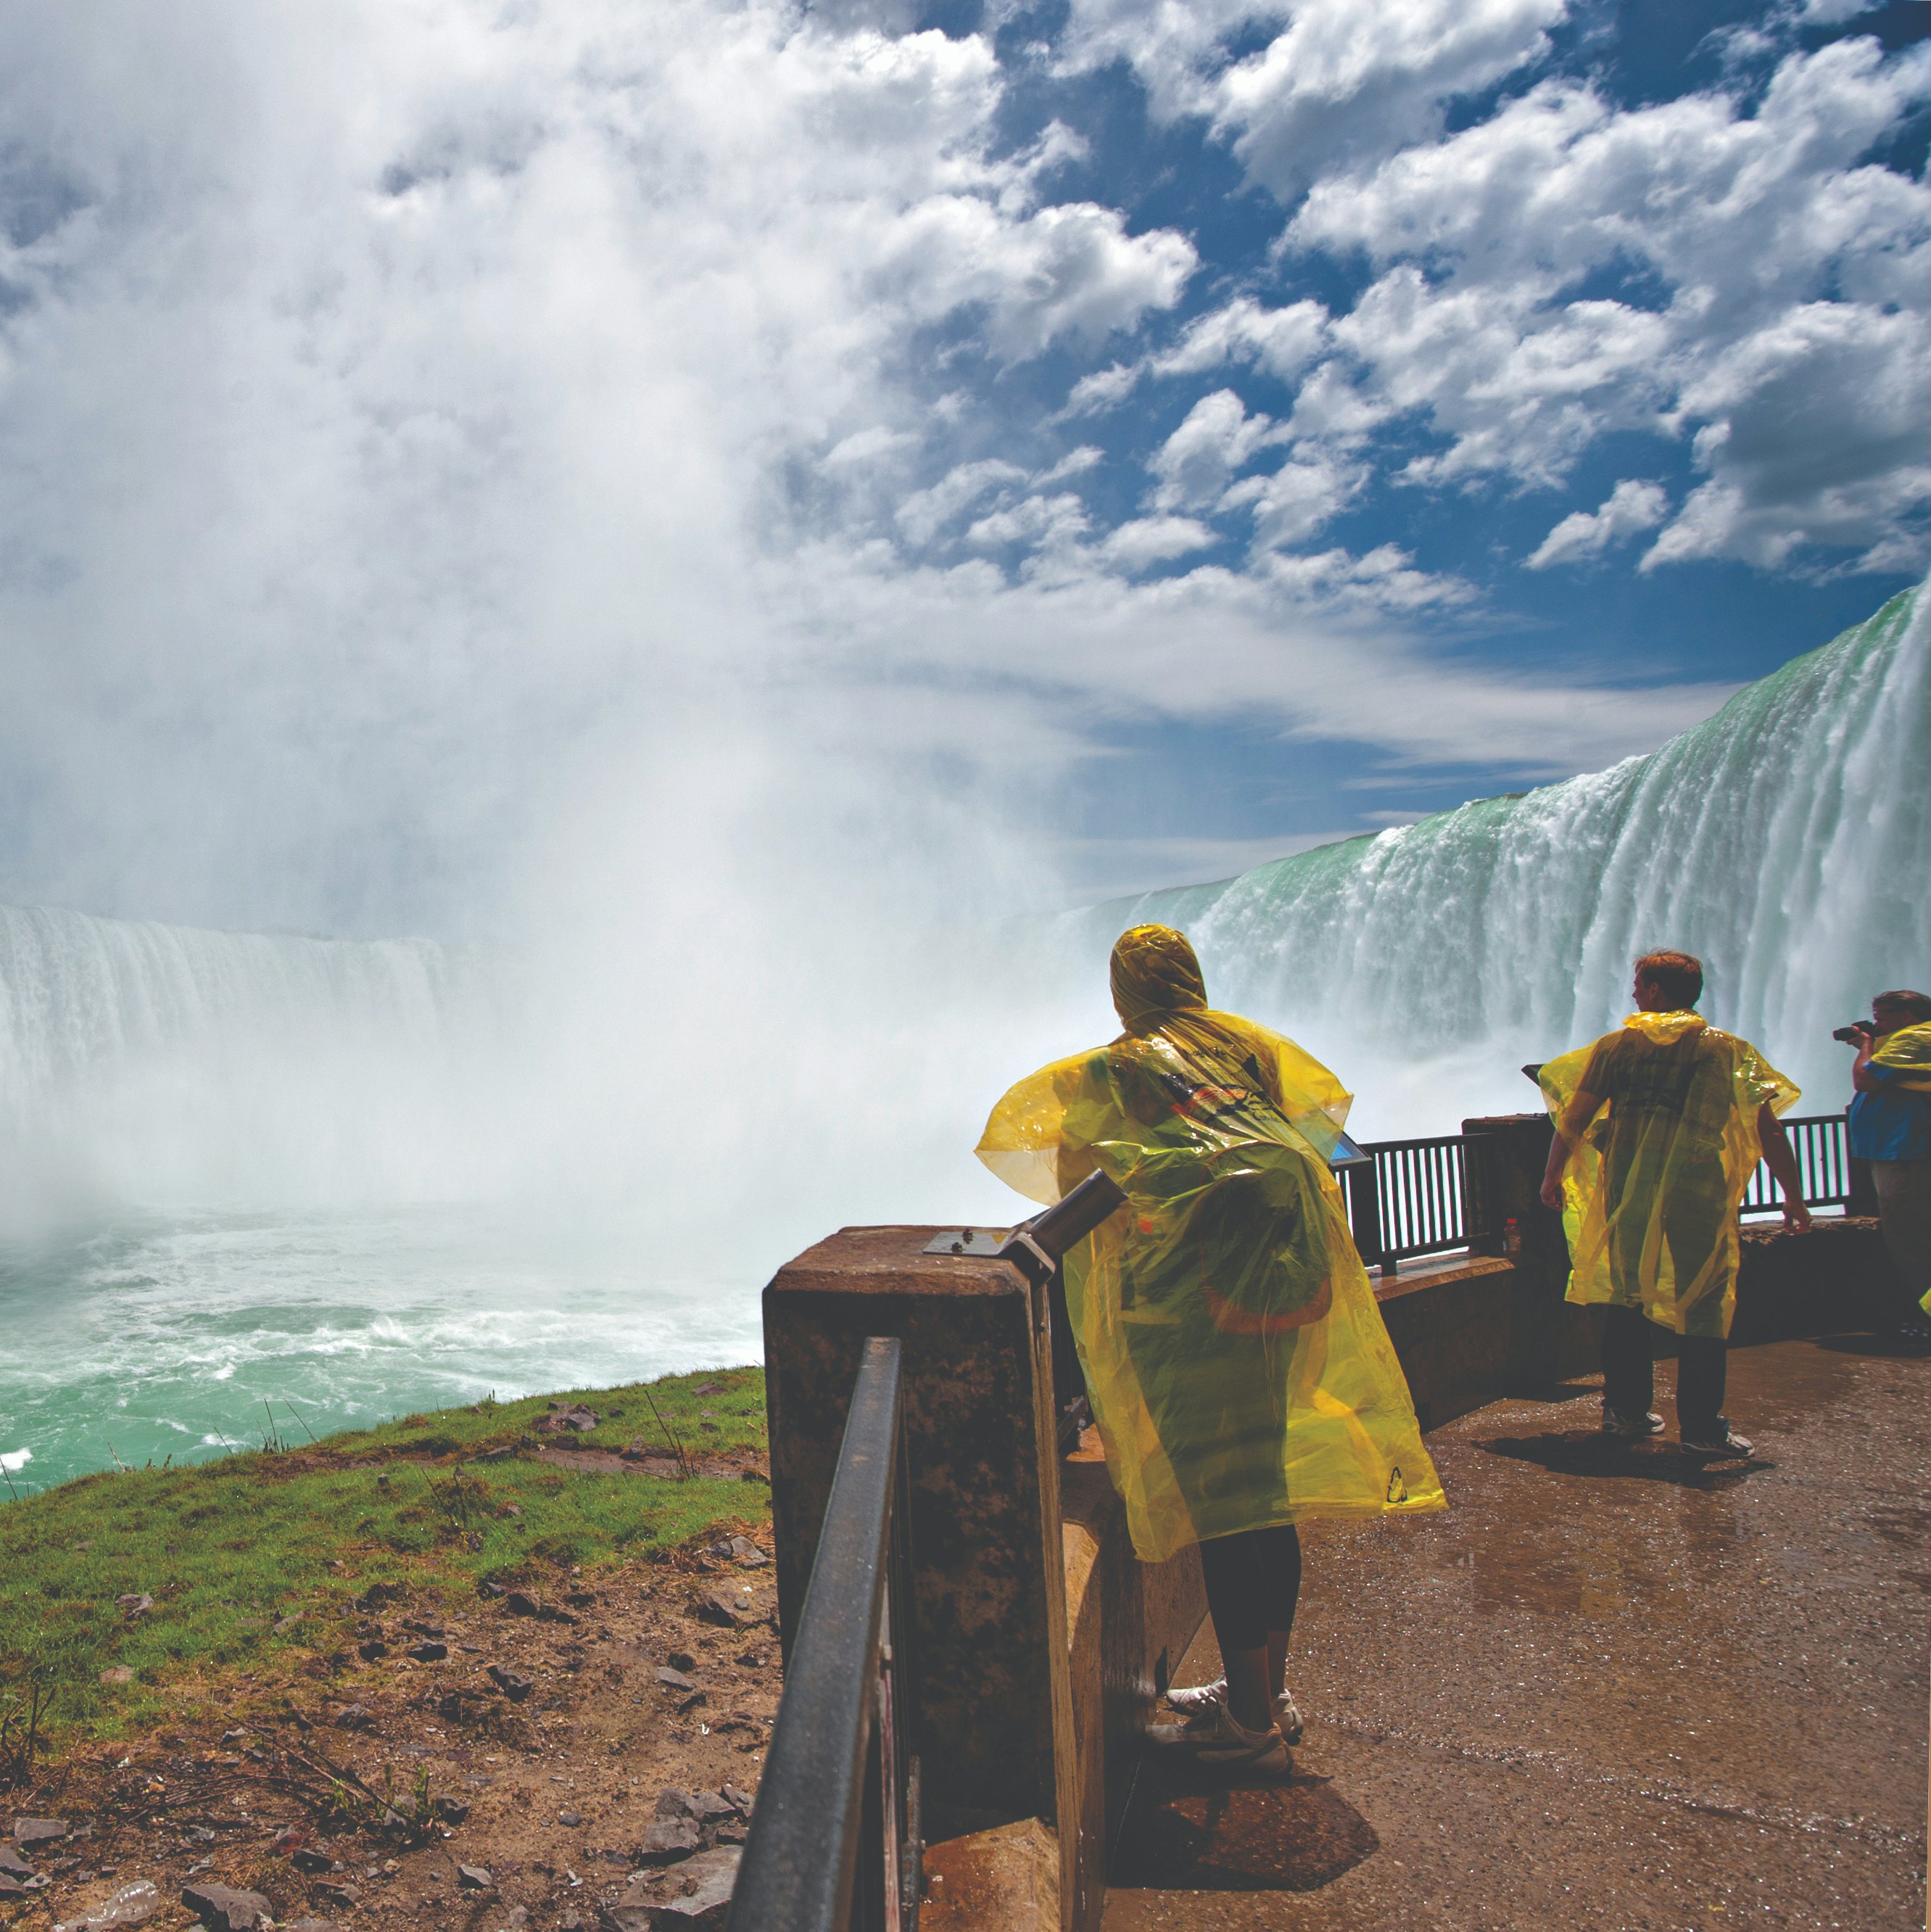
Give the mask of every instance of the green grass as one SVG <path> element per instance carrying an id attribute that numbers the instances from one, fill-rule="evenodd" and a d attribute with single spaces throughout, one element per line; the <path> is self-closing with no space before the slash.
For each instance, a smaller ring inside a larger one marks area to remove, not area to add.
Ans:
<path id="1" fill-rule="evenodd" d="M 276 1447 L 187 1468 L 97 1473 L 15 1502 L 0 1502 L 0 1719 L 20 1711 L 36 1685 L 51 1696 L 53 1744 L 118 1736 L 173 1714 L 183 1691 L 245 1675 L 282 1676 L 349 1641 L 343 1622 L 349 1599 L 377 1581 L 470 1597 L 482 1580 L 553 1584 L 570 1570 L 673 1550 L 721 1520 L 763 1519 L 769 1491 L 743 1480 L 575 1473 L 526 1457 L 477 1460 L 532 1433 L 549 1397 L 412 1415 L 380 1428 Z M 614 1450 L 640 1436 L 647 1445 L 667 1447 L 659 1414 L 693 1457 L 765 1447 L 763 1372 L 742 1367 L 601 1390 L 567 1391 L 604 1418 L 595 1432 L 562 1439 Z M 130 1624 L 115 1601 L 122 1594 L 151 1595 L 154 1608 Z M 104 1686 L 100 1673 L 120 1666 L 133 1670 L 130 1682 Z M 298 1610 L 302 1619 L 279 1635 L 273 1623 Z"/>

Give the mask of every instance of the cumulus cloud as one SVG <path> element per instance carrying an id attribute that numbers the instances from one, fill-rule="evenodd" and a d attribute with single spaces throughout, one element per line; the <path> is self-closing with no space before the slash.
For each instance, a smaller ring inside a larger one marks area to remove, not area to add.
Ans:
<path id="1" fill-rule="evenodd" d="M 1318 170 L 1369 162 L 1438 128 L 1445 103 L 1487 87 L 1546 52 L 1548 29 L 1565 16 L 1565 0 L 1408 0 L 1401 7 L 1362 6 L 1353 0 L 1194 1 L 1194 4 L 1147 4 L 1146 0 L 1074 0 L 1063 56 L 1075 69 L 1126 62 L 1145 86 L 1154 112 L 1165 118 L 1201 115 L 1232 142 L 1252 178 L 1286 202 L 1296 198 Z M 1273 29 L 1261 50 L 1229 62 L 1228 44 L 1259 29 Z"/>
<path id="2" fill-rule="evenodd" d="M 1583 451 L 1612 430 L 1694 436 L 1697 460 L 1711 476 L 1651 554 L 1652 562 L 1723 554 L 1774 566 L 1805 544 L 1857 547 L 1867 568 L 1897 568 L 1927 499 L 1917 451 L 1927 446 L 1918 320 L 1931 297 L 1931 188 L 1864 158 L 1931 90 L 1931 47 L 1887 58 L 1874 40 L 1853 38 L 1782 59 L 1757 102 L 1720 91 L 1620 110 L 1585 82 L 1546 80 L 1460 133 L 1318 182 L 1285 232 L 1291 250 L 1359 253 L 1381 272 L 1328 333 L 1342 356 L 1317 367 L 1292 419 L 1297 434 L 1350 421 L 1360 434 L 1402 417 L 1426 422 L 1442 444 L 1404 464 L 1410 482 L 1465 485 L 1495 476 L 1545 487 L 1561 485 Z M 1639 296 L 1583 292 L 1587 280 L 1636 268 L 1652 279 Z"/>
<path id="3" fill-rule="evenodd" d="M 1668 508 L 1668 493 L 1657 483 L 1625 479 L 1618 483 L 1611 495 L 1595 512 L 1573 512 L 1557 524 L 1526 561 L 1528 568 L 1537 569 L 1600 558 L 1610 547 L 1661 524 Z"/>
<path id="4" fill-rule="evenodd" d="M 1203 508 L 1218 502 L 1231 479 L 1265 443 L 1273 427 L 1266 415 L 1249 415 L 1241 399 L 1232 391 L 1222 388 L 1199 400 L 1149 462 L 1148 468 L 1156 480 L 1153 502 L 1159 508 Z"/>

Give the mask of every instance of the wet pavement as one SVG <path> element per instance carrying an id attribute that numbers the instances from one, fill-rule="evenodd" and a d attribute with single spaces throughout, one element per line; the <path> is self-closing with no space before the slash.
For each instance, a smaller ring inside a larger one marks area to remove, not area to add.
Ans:
<path id="1" fill-rule="evenodd" d="M 1247 1789 L 1150 1762 L 1142 1772 L 1112 1859 L 1105 1932 L 1169 1928 L 1841 1928 L 1873 1932 L 1924 1926 L 1931 1597 L 1931 1364 L 1869 1336 L 1837 1336 L 1733 1350 L 1728 1413 L 1757 1448 L 1747 1463 L 1700 1466 L 1674 1448 L 1673 1364 L 1657 1364 L 1666 1436 L 1645 1445 L 1612 1445 L 1599 1435 L 1597 1388 L 1579 1382 L 1548 1401 L 1505 1401 L 1464 1418 L 1429 1438 L 1453 1506 L 1435 1517 L 1306 1530 L 1306 1580 L 1290 1675 L 1309 1723 L 1287 1784 Z M 1176 1681 L 1214 1676 L 1218 1658 L 1204 1634 Z"/>

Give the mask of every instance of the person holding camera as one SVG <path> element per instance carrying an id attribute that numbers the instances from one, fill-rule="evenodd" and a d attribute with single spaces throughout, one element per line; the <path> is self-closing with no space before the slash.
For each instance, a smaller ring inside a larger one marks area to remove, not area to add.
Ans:
<path id="1" fill-rule="evenodd" d="M 1703 989 L 1702 962 L 1681 952 L 1653 952 L 1636 962 L 1633 996 L 1638 1009 L 1617 1031 L 1543 1066 L 1539 1077 L 1555 1128 L 1540 1196 L 1547 1207 L 1563 1210 L 1572 1263 L 1568 1300 L 1603 1305 L 1603 1432 L 1634 1440 L 1659 1433 L 1663 1420 L 1651 1410 L 1654 1332 L 1660 1327 L 1678 1336 L 1677 1409 L 1682 1448 L 1703 1456 L 1747 1456 L 1754 1446 L 1722 1415 L 1739 1258 L 1738 1206 L 1761 1154 L 1783 1190 L 1786 1226 L 1810 1225 L 1795 1157 L 1778 1119 L 1800 1094 L 1750 1042 L 1711 1027 L 1693 1010 Z"/>
<path id="2" fill-rule="evenodd" d="M 1837 1030 L 1833 1036 L 1857 1048 L 1852 1070 L 1853 1097 L 1849 1112 L 1849 1143 L 1852 1156 L 1870 1161 L 1886 1246 L 1913 1305 L 1901 1322 L 1901 1332 L 1918 1340 L 1931 1340 L 1931 1325 L 1919 1310 L 1931 1303 L 1931 995 L 1899 989 L 1877 994 L 1873 1000 L 1871 1022 Z"/>

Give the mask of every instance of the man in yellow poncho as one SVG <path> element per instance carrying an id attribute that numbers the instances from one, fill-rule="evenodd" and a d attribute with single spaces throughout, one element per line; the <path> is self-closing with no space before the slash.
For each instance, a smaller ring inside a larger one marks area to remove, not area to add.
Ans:
<path id="1" fill-rule="evenodd" d="M 1652 1411 L 1654 1323 L 1679 1336 L 1677 1404 L 1681 1443 L 1693 1454 L 1744 1456 L 1753 1447 L 1722 1415 L 1739 1257 L 1738 1205 L 1761 1154 L 1783 1191 L 1786 1224 L 1810 1225 L 1795 1159 L 1777 1118 L 1800 1094 L 1748 1042 L 1711 1027 L 1693 1009 L 1703 988 L 1702 963 L 1686 953 L 1657 951 L 1636 962 L 1633 994 L 1638 1009 L 1616 1032 L 1544 1065 L 1539 1077 L 1556 1129 L 1541 1192 L 1546 1205 L 1563 1209 L 1573 1267 L 1567 1297 L 1573 1303 L 1605 1305 L 1603 1431 L 1636 1439 L 1660 1432 L 1663 1419 Z"/>
<path id="2" fill-rule="evenodd" d="M 1855 1095 L 1849 1113 L 1849 1151 L 1870 1162 L 1886 1246 L 1912 1303 L 1931 1312 L 1931 996 L 1902 988 L 1878 994 L 1873 1000 L 1871 1026 L 1853 1029 L 1857 1050 L 1852 1073 Z M 1921 1342 L 1928 1333 L 1915 1307 L 1903 1333 Z"/>
<path id="3" fill-rule="evenodd" d="M 1300 1722 L 1285 1683 L 1285 1659 L 1300 1577 L 1300 1519 L 1438 1510 L 1445 1502 L 1327 1164 L 1351 1100 L 1329 1071 L 1286 1038 L 1238 1016 L 1208 1010 L 1198 961 L 1183 934 L 1150 925 L 1124 933 L 1111 956 L 1111 990 L 1124 1031 L 1108 1046 L 1047 1066 L 1012 1089 L 994 1110 L 977 1151 L 991 1170 L 1031 1198 L 1050 1204 L 1098 1169 L 1121 1187 L 1128 1202 L 1065 1259 L 1067 1307 L 1111 1475 L 1123 1496 L 1137 1555 L 1154 1563 L 1198 1543 L 1225 1678 L 1195 1697 L 1195 1714 L 1156 1739 L 1185 1745 L 1208 1763 L 1281 1772 Z"/>

